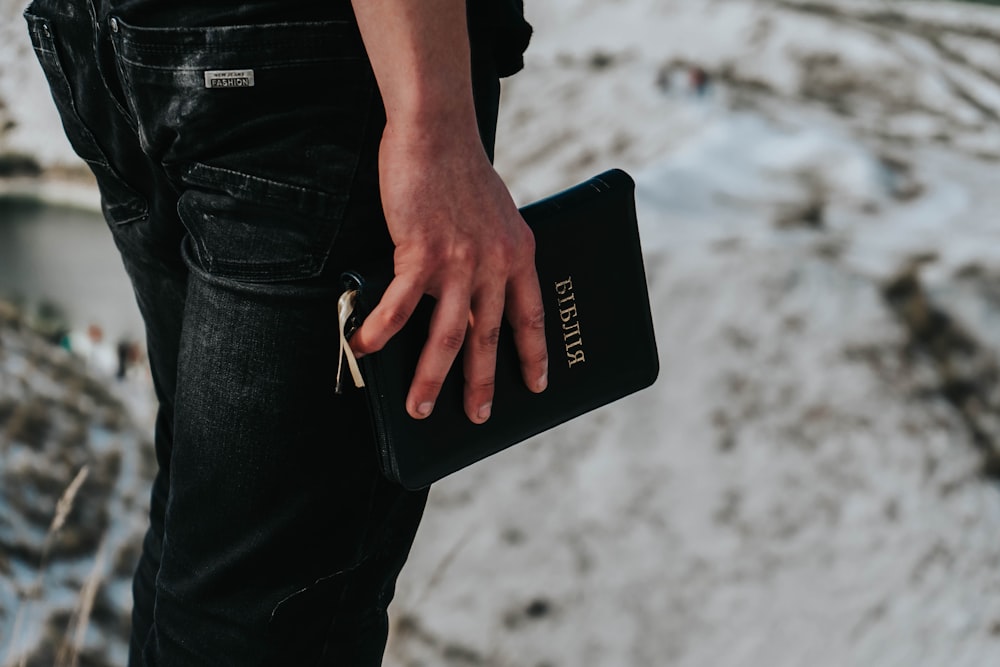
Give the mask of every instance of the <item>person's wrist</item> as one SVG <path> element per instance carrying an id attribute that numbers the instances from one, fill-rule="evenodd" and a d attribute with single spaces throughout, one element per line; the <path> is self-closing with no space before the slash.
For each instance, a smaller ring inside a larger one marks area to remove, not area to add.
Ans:
<path id="1" fill-rule="evenodd" d="M 391 107 L 387 106 L 387 118 L 385 134 L 401 144 L 416 147 L 424 146 L 436 150 L 466 146 L 480 141 L 476 113 L 470 94 L 468 102 L 440 97 L 426 100 L 411 100 L 406 103 L 398 103 Z"/>

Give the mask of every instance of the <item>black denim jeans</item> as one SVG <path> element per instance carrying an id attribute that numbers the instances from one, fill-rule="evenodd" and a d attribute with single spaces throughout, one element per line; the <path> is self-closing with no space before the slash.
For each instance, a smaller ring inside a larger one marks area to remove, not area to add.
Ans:
<path id="1" fill-rule="evenodd" d="M 343 665 L 357 667 L 380 664 L 387 635 L 386 610 L 423 511 L 426 493 L 408 493 L 380 476 L 365 405 L 356 391 L 336 396 L 333 389 L 338 354 L 336 305 L 341 271 L 392 254 L 378 198 L 377 153 L 385 113 L 352 16 L 260 24 L 194 26 L 180 7 L 174 21 L 147 25 L 140 16 L 120 15 L 108 0 L 36 0 L 25 13 L 35 50 L 51 86 L 67 135 L 98 178 L 104 214 L 132 282 L 147 329 L 148 352 L 159 404 L 155 438 L 159 471 L 152 488 L 150 524 L 136 572 L 130 665 L 167 666 Z M 494 66 L 474 55 L 475 87 L 485 145 L 492 150 L 499 88 Z"/>

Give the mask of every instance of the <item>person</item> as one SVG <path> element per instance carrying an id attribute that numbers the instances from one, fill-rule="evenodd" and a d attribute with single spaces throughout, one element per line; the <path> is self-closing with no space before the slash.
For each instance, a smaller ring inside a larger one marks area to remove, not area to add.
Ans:
<path id="1" fill-rule="evenodd" d="M 489 419 L 497 331 L 504 316 L 512 324 L 528 388 L 541 392 L 547 378 L 540 295 L 533 263 L 533 238 L 491 163 L 501 77 L 518 70 L 530 31 L 516 0 L 422 0 L 70 0 L 35 0 L 25 13 L 34 48 L 51 86 L 68 138 L 97 176 L 104 211 L 146 322 L 147 351 L 159 404 L 154 438 L 159 471 L 153 483 L 149 525 L 133 584 L 131 666 L 379 665 L 385 649 L 388 605 L 423 511 L 426 495 L 390 484 L 378 471 L 371 429 L 359 391 L 334 394 L 340 273 L 391 256 L 395 275 L 384 297 L 351 340 L 357 353 L 375 354 L 401 327 L 424 294 L 437 299 L 430 329 L 405 405 L 414 420 L 429 415 L 449 366 L 462 363 L 467 416 L 477 424 Z"/>

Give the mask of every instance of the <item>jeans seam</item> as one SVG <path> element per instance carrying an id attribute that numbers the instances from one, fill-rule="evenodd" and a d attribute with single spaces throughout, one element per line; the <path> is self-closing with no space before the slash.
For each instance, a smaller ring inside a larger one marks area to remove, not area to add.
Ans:
<path id="1" fill-rule="evenodd" d="M 200 180 L 194 172 L 204 169 L 221 172 L 234 176 L 255 182 L 285 189 L 291 189 L 303 194 L 311 195 L 316 194 L 338 200 L 347 198 L 334 196 L 328 193 L 270 179 L 223 167 L 215 166 L 198 162 L 191 165 L 184 170 L 184 176 L 196 180 Z M 276 198 L 276 196 L 264 193 L 264 197 Z"/>
<path id="2" fill-rule="evenodd" d="M 308 216 L 316 216 L 325 220 L 338 221 L 342 219 L 350 196 L 342 194 L 336 194 L 317 189 L 307 188 L 224 167 L 195 162 L 183 168 L 180 179 L 185 185 L 222 191 L 235 198 L 245 197 L 249 186 L 258 185 L 253 190 L 251 199 L 261 204 L 282 208 L 288 207 Z M 315 257 L 324 258 L 329 252 L 329 248 L 324 248 L 321 252 L 310 253 Z M 356 172 L 359 157 L 355 154 L 352 172 Z"/>
<path id="3" fill-rule="evenodd" d="M 141 31 L 150 36 L 170 37 L 189 34 L 198 34 L 205 30 L 252 30 L 262 32 L 270 32 L 276 30 L 308 30 L 317 34 L 328 28 L 335 27 L 346 28 L 356 34 L 355 24 L 351 21 L 346 19 L 327 19 L 318 21 L 303 21 L 237 24 L 224 26 L 193 27 L 167 27 L 127 26 L 131 29 Z"/>
<path id="4" fill-rule="evenodd" d="M 366 528 L 359 541 L 358 551 L 364 548 L 372 527 L 371 517 L 375 506 L 375 500 L 381 480 L 378 471 L 372 474 L 372 481 L 369 488 L 367 507 L 365 514 L 365 524 Z M 332 631 L 338 623 L 339 615 L 335 613 L 328 628 L 321 653 L 321 660 L 320 665 L 325 662 L 329 654 Z M 357 561 L 360 564 L 378 559 L 379 550 L 376 548 Z M 349 587 L 344 586 L 340 593 L 338 601 L 338 610 L 342 604 Z M 383 607 L 381 589 L 378 596 L 378 608 Z M 372 609 L 368 613 L 374 613 L 379 609 Z"/>
<path id="5" fill-rule="evenodd" d="M 97 72 L 108 98 L 129 126 L 137 133 L 137 126 L 123 104 L 113 92 L 108 82 L 108 77 L 103 66 L 104 62 L 101 56 L 103 38 L 111 48 L 111 53 L 115 56 L 113 60 L 115 72 L 121 77 L 117 56 L 112 40 L 106 39 L 101 29 L 101 21 L 97 15 L 94 3 L 90 1 L 88 8 L 91 17 L 94 40 L 93 45 Z"/>
<path id="6" fill-rule="evenodd" d="M 362 62 L 362 58 L 343 56 L 345 57 L 323 57 L 281 60 L 281 62 L 272 64 L 254 64 L 254 70 L 278 69 L 284 67 L 307 64 L 334 63 L 349 61 L 354 62 Z M 133 67 L 138 68 L 157 71 L 186 72 L 203 72 L 207 67 L 179 67 L 171 65 L 153 65 L 130 59 L 124 56 L 120 56 L 121 61 Z M 238 51 L 220 51 L 217 53 L 231 53 L 238 54 Z M 183 49 L 169 52 L 172 53 L 184 53 Z"/>
<path id="7" fill-rule="evenodd" d="M 129 222 L 144 218 L 148 215 L 149 203 L 111 164 L 104 149 L 100 145 L 78 108 L 70 78 L 65 70 L 56 41 L 57 29 L 49 19 L 32 13 L 26 10 L 23 15 L 29 23 L 30 31 L 33 35 L 33 49 L 38 53 L 44 54 L 46 60 L 66 98 L 65 102 L 69 107 L 69 111 L 79 131 L 78 141 L 84 142 L 92 156 L 86 157 L 74 148 L 74 152 L 87 163 L 104 168 L 111 179 L 129 195 L 131 201 L 114 202 L 108 209 L 123 208 L 137 210 L 131 203 L 137 203 L 140 210 L 124 221 Z M 40 25 L 48 27 L 48 34 L 39 29 Z M 102 201 L 106 199 L 102 188 Z M 46 69 L 42 58 L 38 59 Z M 51 74 L 46 70 L 46 79 Z M 56 87 L 50 84 L 54 92 Z"/>

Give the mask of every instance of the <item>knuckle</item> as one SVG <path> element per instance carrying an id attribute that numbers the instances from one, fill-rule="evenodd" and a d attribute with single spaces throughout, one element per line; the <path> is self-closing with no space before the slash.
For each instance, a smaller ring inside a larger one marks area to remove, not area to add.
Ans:
<path id="1" fill-rule="evenodd" d="M 484 377 L 471 379 L 466 381 L 469 389 L 470 389 L 478 393 L 490 393 L 494 390 L 495 384 L 495 376 L 493 375 Z"/>
<path id="2" fill-rule="evenodd" d="M 453 264 L 466 265 L 472 265 L 476 263 L 476 248 L 474 244 L 468 241 L 461 241 L 454 244 L 451 248 L 449 253 L 450 259 Z"/>
<path id="3" fill-rule="evenodd" d="M 409 318 L 409 313 L 403 309 L 399 308 L 394 308 L 384 313 L 384 321 L 387 326 L 392 329 L 401 329 L 405 324 Z"/>
<path id="4" fill-rule="evenodd" d="M 517 243 L 517 248 L 525 254 L 533 256 L 536 248 L 535 236 L 526 228 Z"/>
<path id="5" fill-rule="evenodd" d="M 544 331 L 545 321 L 545 314 L 544 309 L 541 304 L 530 309 L 520 317 L 517 323 L 519 328 L 532 332 L 540 332 Z"/>
<path id="6" fill-rule="evenodd" d="M 444 333 L 439 340 L 442 347 L 451 352 L 456 352 L 462 347 L 465 337 L 465 329 L 453 329 Z"/>
<path id="7" fill-rule="evenodd" d="M 438 395 L 443 385 L 443 379 L 423 378 L 413 383 L 413 390 L 416 395 L 425 397 L 432 398 Z"/>
<path id="8" fill-rule="evenodd" d="M 494 245 L 494 252 L 496 256 L 505 260 L 516 255 L 520 245 L 514 237 L 510 236 L 504 236 Z"/>
<path id="9" fill-rule="evenodd" d="M 501 328 L 497 326 L 486 331 L 477 336 L 477 343 L 480 348 L 490 350 L 494 349 L 498 346 Z"/>

